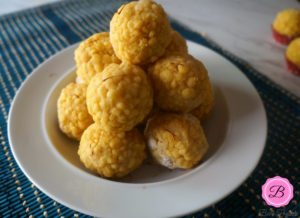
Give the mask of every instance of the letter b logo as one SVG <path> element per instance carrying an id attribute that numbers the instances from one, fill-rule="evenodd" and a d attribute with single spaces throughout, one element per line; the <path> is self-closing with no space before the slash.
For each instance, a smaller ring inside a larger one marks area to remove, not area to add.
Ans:
<path id="1" fill-rule="evenodd" d="M 287 205 L 293 197 L 293 186 L 289 183 L 288 179 L 282 178 L 278 176 L 277 176 L 267 180 L 265 184 L 262 187 L 262 196 L 268 205 L 276 207 L 279 207 Z"/>

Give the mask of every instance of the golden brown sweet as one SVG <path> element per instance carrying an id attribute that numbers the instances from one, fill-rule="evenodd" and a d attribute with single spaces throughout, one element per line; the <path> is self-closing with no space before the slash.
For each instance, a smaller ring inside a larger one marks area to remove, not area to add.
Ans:
<path id="1" fill-rule="evenodd" d="M 81 136 L 83 132 L 89 125 L 93 123 L 93 119 L 88 112 L 86 104 L 86 94 L 87 84 L 79 84 L 71 83 L 61 91 L 60 97 L 59 97 L 57 105 L 58 118 L 60 129 L 69 137 L 80 141 Z"/>
<path id="2" fill-rule="evenodd" d="M 208 79 L 208 75 L 206 69 L 202 63 L 194 58 L 190 55 L 184 54 L 172 54 L 164 57 L 160 59 L 147 69 L 153 86 L 154 92 L 154 99 L 157 104 L 161 109 L 166 111 L 183 112 L 187 112 L 195 108 L 203 102 L 205 97 L 202 93 L 204 89 L 203 85 Z"/>
<path id="3" fill-rule="evenodd" d="M 120 63 L 120 60 L 116 56 L 110 42 L 109 33 L 105 32 L 99 33 L 93 35 L 81 43 L 80 43 L 79 47 L 75 50 L 75 59 L 77 67 L 77 71 L 76 72 L 80 79 L 84 82 L 88 84 L 91 79 L 94 75 L 103 71 L 105 67 L 112 63 Z"/>
<path id="4" fill-rule="evenodd" d="M 87 168 L 95 172 L 103 177 L 110 178 L 120 178 L 125 176 L 141 165 L 141 164 L 146 157 L 145 147 L 145 143 L 141 134 L 135 128 L 130 131 L 126 132 L 107 132 L 102 129 L 98 123 L 94 123 L 84 132 L 80 142 L 78 153 L 81 161 Z"/>
<path id="5" fill-rule="evenodd" d="M 94 121 L 100 124 L 103 129 L 110 130 L 126 131 L 130 130 L 144 119 L 148 114 L 152 108 L 153 102 L 153 90 L 145 72 L 139 67 L 125 62 L 120 65 L 116 64 L 111 64 L 100 74 L 95 75 L 88 86 L 87 95 L 87 104 L 89 113 L 93 116 Z"/>
<path id="6" fill-rule="evenodd" d="M 141 0 L 137 2 L 134 1 L 120 7 L 113 17 L 110 24 L 110 36 L 112 45 L 117 56 L 123 61 L 127 61 L 136 64 L 147 64 L 153 62 L 163 55 L 171 40 L 171 28 L 165 12 L 161 6 L 150 0 Z"/>
<path id="7" fill-rule="evenodd" d="M 201 95 L 205 96 L 202 98 L 204 99 L 203 102 L 190 112 L 192 114 L 198 118 L 201 122 L 207 119 L 214 105 L 215 101 L 214 96 L 214 92 L 211 84 L 209 80 L 208 78 L 203 84 L 203 90 L 201 93 Z"/>
<path id="8" fill-rule="evenodd" d="M 160 164 L 171 169 L 178 168 L 186 169 L 195 166 L 201 159 L 208 149 L 209 145 L 208 144 L 202 128 L 198 119 L 190 114 L 179 114 L 165 113 L 156 115 L 148 121 L 145 133 L 148 147 L 153 158 Z"/>
<path id="9" fill-rule="evenodd" d="M 173 30 L 171 34 L 172 39 L 171 42 L 167 48 L 165 54 L 166 55 L 173 53 L 180 53 L 187 54 L 188 52 L 187 44 L 186 41 L 177 31 Z"/>

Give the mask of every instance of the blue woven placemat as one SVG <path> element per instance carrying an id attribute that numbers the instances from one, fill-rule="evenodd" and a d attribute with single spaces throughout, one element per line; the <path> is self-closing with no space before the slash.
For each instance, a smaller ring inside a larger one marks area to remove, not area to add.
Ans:
<path id="1" fill-rule="evenodd" d="M 84 39 L 96 32 L 109 30 L 109 22 L 113 14 L 125 1 L 119 0 L 68 0 L 0 17 L 0 143 L 0 217 L 17 217 L 30 216 L 39 217 L 43 216 L 56 217 L 64 216 L 68 217 L 87 216 L 72 210 L 54 201 L 37 189 L 25 176 L 17 165 L 12 155 L 8 141 L 7 132 L 7 121 L 9 108 L 17 89 L 34 68 L 53 54 L 74 43 Z M 210 48 L 222 55 L 237 66 L 249 79 L 254 84 L 262 99 L 267 112 L 268 122 L 268 135 L 267 144 L 261 160 L 257 167 L 251 175 L 238 189 L 225 199 L 205 209 L 186 217 L 243 217 L 266 216 L 300 216 L 300 210 L 300 141 L 299 137 L 300 99 L 274 83 L 254 69 L 244 61 L 224 50 L 201 34 L 189 30 L 176 22 L 172 21 L 173 28 L 180 32 L 185 38 L 194 41 Z M 279 209 L 268 206 L 261 197 L 261 187 L 267 179 L 277 175 L 288 178 L 294 187 L 294 198 L 288 205 Z"/>

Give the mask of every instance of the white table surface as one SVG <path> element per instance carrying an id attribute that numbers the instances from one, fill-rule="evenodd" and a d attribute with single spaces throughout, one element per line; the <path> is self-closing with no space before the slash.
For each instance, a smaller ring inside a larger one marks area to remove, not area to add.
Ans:
<path id="1" fill-rule="evenodd" d="M 277 83 L 298 96 L 300 96 L 300 77 L 294 76 L 287 71 L 284 56 L 286 48 L 274 42 L 271 35 L 270 26 L 278 11 L 288 8 L 296 8 L 300 9 L 300 1 L 292 0 L 226 0 L 155 0 L 162 4 L 168 14 L 189 27 L 194 30 L 205 34 L 224 48 L 247 61 L 259 71 Z M 57 0 L 9 0 L 7 1 L 1 0 L 0 14 L 4 14 L 50 2 L 54 2 Z"/>

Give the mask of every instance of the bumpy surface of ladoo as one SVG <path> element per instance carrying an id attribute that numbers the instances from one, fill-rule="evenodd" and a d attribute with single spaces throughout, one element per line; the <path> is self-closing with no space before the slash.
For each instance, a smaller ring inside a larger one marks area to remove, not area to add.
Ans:
<path id="1" fill-rule="evenodd" d="M 207 119 L 214 105 L 215 101 L 214 92 L 211 84 L 208 78 L 203 84 L 203 90 L 201 93 L 204 97 L 204 98 L 203 102 L 190 112 L 192 113 L 192 114 L 198 118 L 201 122 Z"/>
<path id="2" fill-rule="evenodd" d="M 154 89 L 154 99 L 158 107 L 165 111 L 184 112 L 190 111 L 202 103 L 205 99 L 204 91 L 205 89 L 204 85 L 208 80 L 207 70 L 202 63 L 191 56 L 186 54 L 171 54 L 160 59 L 148 68 L 148 72 Z"/>
<path id="3" fill-rule="evenodd" d="M 77 67 L 77 71 L 76 72 L 79 78 L 79 81 L 83 82 L 88 83 L 94 75 L 103 71 L 105 67 L 112 63 L 120 63 L 120 60 L 116 56 L 112 47 L 110 40 L 109 33 L 105 32 L 99 33 L 93 35 L 87 39 L 83 41 L 75 51 L 75 59 Z"/>
<path id="4" fill-rule="evenodd" d="M 141 0 L 137 2 L 131 2 L 121 7 L 114 15 L 110 24 L 110 34 L 111 42 L 117 56 L 123 61 L 127 61 L 136 64 L 147 64 L 153 62 L 163 55 L 171 40 L 171 28 L 165 12 L 161 6 L 150 0 Z"/>
<path id="5" fill-rule="evenodd" d="M 187 54 L 188 52 L 187 44 L 185 39 L 176 31 L 173 30 L 171 34 L 172 39 L 171 42 L 167 48 L 165 54 L 166 55 L 173 53 L 180 53 Z"/>
<path id="6" fill-rule="evenodd" d="M 153 157 L 158 163 L 171 169 L 178 168 L 186 169 L 195 166 L 201 159 L 208 149 L 209 145 L 208 144 L 202 128 L 198 119 L 190 114 L 172 114 L 162 113 L 156 115 L 148 121 L 145 131 L 145 135 L 148 147 Z"/>
<path id="7" fill-rule="evenodd" d="M 81 161 L 87 168 L 93 171 L 103 177 L 110 178 L 120 178 L 125 176 L 141 165 L 141 164 L 146 157 L 145 147 L 145 143 L 141 134 L 134 128 L 133 130 L 126 132 L 109 132 L 103 131 L 99 124 L 94 123 L 84 132 L 80 142 L 78 153 Z"/>
<path id="8" fill-rule="evenodd" d="M 79 84 L 71 83 L 61 91 L 60 97 L 59 97 L 57 105 L 58 118 L 60 129 L 68 136 L 79 141 L 83 132 L 89 125 L 93 123 L 93 119 L 88 112 L 86 104 L 86 94 L 87 84 Z"/>
<path id="9" fill-rule="evenodd" d="M 144 119 L 148 114 L 152 108 L 153 102 L 153 90 L 145 72 L 139 67 L 125 62 L 120 65 L 112 64 L 106 68 L 101 74 L 97 74 L 91 81 L 88 87 L 87 94 L 87 104 L 89 113 L 93 116 L 94 121 L 100 124 L 103 129 L 110 130 L 126 131 L 130 130 Z"/>

